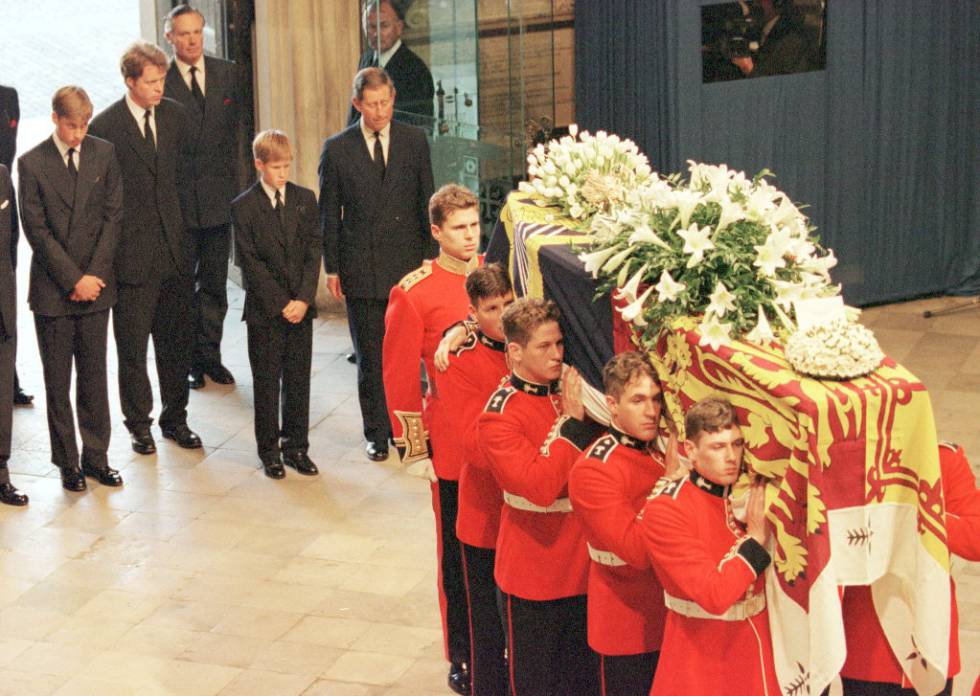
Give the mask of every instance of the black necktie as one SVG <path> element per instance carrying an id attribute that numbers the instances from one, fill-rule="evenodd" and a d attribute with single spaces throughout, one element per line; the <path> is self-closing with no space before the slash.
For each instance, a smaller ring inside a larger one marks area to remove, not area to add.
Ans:
<path id="1" fill-rule="evenodd" d="M 373 158 L 382 179 L 384 179 L 386 168 L 380 132 L 374 130 L 373 135 L 375 140 L 373 148 Z"/>
<path id="2" fill-rule="evenodd" d="M 144 138 L 148 145 L 155 151 L 156 147 L 153 131 L 150 124 L 151 114 L 151 110 L 147 109 L 144 113 Z"/>
<path id="3" fill-rule="evenodd" d="M 75 148 L 70 147 L 67 151 L 67 169 L 70 176 L 73 182 L 74 183 L 77 178 L 77 169 L 75 164 L 74 159 Z"/>
<path id="4" fill-rule="evenodd" d="M 275 195 L 275 211 L 276 211 L 280 226 L 285 230 L 284 205 L 280 190 L 276 188 Z"/>
<path id="5" fill-rule="evenodd" d="M 196 78 L 197 67 L 191 65 L 190 69 L 191 81 L 191 93 L 202 111 L 204 110 L 204 106 L 205 100 L 204 95 Z"/>

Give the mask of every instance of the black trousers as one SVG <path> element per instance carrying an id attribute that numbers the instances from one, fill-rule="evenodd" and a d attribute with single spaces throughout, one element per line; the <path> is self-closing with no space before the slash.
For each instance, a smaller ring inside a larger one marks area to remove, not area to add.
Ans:
<path id="1" fill-rule="evenodd" d="M 506 696 L 508 692 L 508 682 L 505 655 L 506 646 L 497 601 L 497 588 L 494 578 L 495 550 L 471 546 L 460 542 L 466 587 L 471 655 L 469 662 L 472 696 Z"/>
<path id="2" fill-rule="evenodd" d="M 59 316 L 34 315 L 35 327 L 44 376 L 47 416 L 53 464 L 63 469 L 73 470 L 79 467 L 79 455 L 75 432 L 75 420 L 70 397 L 72 371 L 74 362 L 76 394 L 75 404 L 82 443 L 82 462 L 99 470 L 107 465 L 107 451 L 111 432 L 106 364 L 107 340 L 109 314 L 107 310 L 88 314 Z"/>
<path id="3" fill-rule="evenodd" d="M 864 681 L 842 678 L 844 696 L 917 696 L 914 688 L 903 688 L 898 684 Z M 944 689 L 935 696 L 951 696 L 953 680 L 949 678 Z"/>
<path id="4" fill-rule="evenodd" d="M 312 348 L 312 319 L 308 316 L 297 324 L 291 324 L 281 317 L 269 323 L 248 322 L 247 327 L 249 360 L 253 377 L 254 411 L 254 426 L 258 453 L 261 459 L 274 458 L 282 451 L 308 451 L 310 383 Z"/>
<path id="5" fill-rule="evenodd" d="M 382 350 L 385 328 L 384 320 L 387 307 L 387 299 L 383 300 L 367 298 L 347 298 L 348 323 L 357 358 L 358 374 L 357 386 L 363 424 L 363 430 L 366 440 L 384 444 L 391 436 L 391 427 L 387 410 L 383 384 L 382 361 Z"/>
<path id="6" fill-rule="evenodd" d="M 189 274 L 172 274 L 163 278 L 151 279 L 140 285 L 118 284 L 118 300 L 113 310 L 113 329 L 117 348 L 120 397 L 125 426 L 130 430 L 150 426 L 153 397 L 147 370 L 148 341 L 152 335 L 162 405 L 159 420 L 160 427 L 172 427 L 185 423 L 189 389 L 187 379 L 192 351 L 193 327 L 187 320 L 187 313 L 193 302 L 193 277 Z"/>
<path id="7" fill-rule="evenodd" d="M 220 344 L 223 332 L 223 323 L 228 309 L 227 288 L 228 267 L 231 245 L 231 224 L 191 230 L 191 235 L 195 241 L 195 261 L 194 320 L 195 340 L 192 361 L 193 366 L 201 368 L 221 363 Z"/>
<path id="8" fill-rule="evenodd" d="M 601 696 L 646 696 L 650 692 L 660 653 L 656 651 L 632 655 L 614 656 L 600 655 Z"/>
<path id="9" fill-rule="evenodd" d="M 585 595 L 545 601 L 528 600 L 502 592 L 505 627 L 509 648 L 509 663 L 511 691 L 512 696 L 598 696 L 600 692 L 599 665 L 598 656 L 587 645 L 587 612 Z"/>
<path id="10" fill-rule="evenodd" d="M 432 499 L 437 529 L 437 550 L 439 565 L 439 598 L 448 658 L 454 664 L 470 663 L 470 638 L 466 596 L 466 585 L 460 544 L 455 534 L 458 509 L 458 481 L 440 479 L 432 485 Z"/>
<path id="11" fill-rule="evenodd" d="M 0 484 L 10 483 L 7 464 L 11 451 L 12 421 L 13 407 L 12 399 L 6 399 L 0 398 Z M 2 336 L 0 340 L 0 394 L 13 394 L 14 367 L 16 352 L 16 337 Z"/>

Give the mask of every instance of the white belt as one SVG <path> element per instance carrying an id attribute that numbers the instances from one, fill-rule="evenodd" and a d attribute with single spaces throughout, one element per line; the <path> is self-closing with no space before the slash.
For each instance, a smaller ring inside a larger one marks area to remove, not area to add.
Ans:
<path id="1" fill-rule="evenodd" d="M 748 599 L 739 601 L 722 614 L 718 615 L 709 613 L 695 602 L 674 597 L 665 592 L 664 595 L 666 607 L 684 616 L 692 618 L 728 621 L 740 621 L 756 615 L 766 608 L 765 593 L 754 594 Z"/>
<path id="2" fill-rule="evenodd" d="M 612 552 L 596 549 L 589 544 L 587 544 L 589 556 L 592 560 L 599 564 L 607 566 L 623 566 L 628 564 L 624 561 Z"/>
<path id="3" fill-rule="evenodd" d="M 503 494 L 504 503 L 516 509 L 533 512 L 544 513 L 571 513 L 572 507 L 569 498 L 558 498 L 550 506 L 540 506 L 535 504 L 523 497 L 504 491 Z"/>

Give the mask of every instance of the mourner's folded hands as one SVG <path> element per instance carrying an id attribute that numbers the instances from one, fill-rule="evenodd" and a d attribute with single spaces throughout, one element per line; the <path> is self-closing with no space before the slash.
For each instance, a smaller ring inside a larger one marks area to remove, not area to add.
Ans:
<path id="1" fill-rule="evenodd" d="M 72 301 L 95 301 L 98 297 L 105 286 L 105 282 L 96 276 L 85 274 L 76 283 L 72 292 L 69 297 Z"/>
<path id="2" fill-rule="evenodd" d="M 290 301 L 282 311 L 282 316 L 291 323 L 299 323 L 304 319 L 309 305 L 303 301 L 294 299 Z"/>

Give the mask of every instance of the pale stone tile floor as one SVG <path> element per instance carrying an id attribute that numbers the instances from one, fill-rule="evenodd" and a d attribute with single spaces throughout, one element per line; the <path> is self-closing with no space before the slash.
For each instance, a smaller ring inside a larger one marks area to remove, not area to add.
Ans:
<path id="1" fill-rule="evenodd" d="M 242 292 L 232 286 L 223 356 L 239 382 L 233 387 L 209 386 L 191 394 L 189 423 L 204 437 L 203 451 L 183 451 L 157 435 L 158 455 L 144 458 L 131 452 L 117 404 L 114 350 L 109 355 L 114 435 L 110 455 L 127 482 L 120 490 L 92 484 L 84 495 L 64 492 L 49 458 L 42 380 L 30 313 L 21 311 L 18 365 L 24 385 L 37 395 L 35 407 L 15 410 L 12 470 L 16 484 L 32 496 L 27 509 L 0 507 L 0 694 L 37 695 L 219 694 L 369 696 L 447 694 L 435 589 L 434 528 L 427 485 L 402 473 L 396 462 L 371 463 L 363 455 L 353 369 L 343 358 L 350 345 L 344 318 L 330 313 L 317 320 L 314 341 L 311 453 L 323 473 L 312 479 L 290 473 L 280 483 L 269 480 L 259 471 L 252 434 L 251 389 L 241 312 Z M 940 298 L 867 309 L 863 320 L 876 332 L 885 349 L 916 373 L 930 388 L 941 436 L 961 442 L 980 471 L 980 307 L 946 318 L 922 320 L 921 311 L 958 301 Z M 980 566 L 957 563 L 964 670 L 956 692 L 965 695 L 980 663 Z"/>

